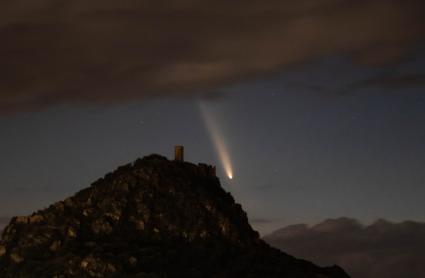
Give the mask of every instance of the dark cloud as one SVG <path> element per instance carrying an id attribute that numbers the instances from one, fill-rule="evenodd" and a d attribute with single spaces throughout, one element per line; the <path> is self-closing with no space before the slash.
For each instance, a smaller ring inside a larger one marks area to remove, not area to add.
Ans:
<path id="1" fill-rule="evenodd" d="M 407 73 L 401 74 L 383 73 L 378 75 L 340 86 L 332 86 L 333 84 L 329 84 L 330 86 L 324 85 L 292 82 L 288 83 L 288 87 L 295 89 L 299 89 L 327 95 L 341 95 L 359 92 L 365 89 L 374 88 L 384 92 L 396 92 L 400 90 L 406 91 L 405 89 L 425 87 L 425 74 L 419 73 Z"/>
<path id="2" fill-rule="evenodd" d="M 273 0 L 266 3 L 260 0 L 244 1 L 224 1 L 218 0 L 148 1 L 76 0 L 72 1 L 44 0 L 3 0 L 0 4 L 0 111 L 4 112 L 48 105 L 65 101 L 80 101 L 113 102 L 128 100 L 211 90 L 218 86 L 254 75 L 263 74 L 319 57 L 337 54 L 349 54 L 357 61 L 369 64 L 374 64 L 395 60 L 412 50 L 422 38 L 425 25 L 425 2 L 421 0 L 367 0 L 353 1 L 347 0 L 291 1 Z"/>
<path id="3" fill-rule="evenodd" d="M 303 224 L 290 226 L 279 230 L 263 238 L 272 245 L 281 249 L 293 255 L 313 261 L 321 265 L 337 264 L 343 267 L 352 277 L 363 278 L 371 278 L 382 277 L 391 278 L 422 277 L 425 272 L 425 259 L 423 255 L 425 248 L 425 223 L 408 221 L 400 223 L 391 223 L 384 220 L 380 220 L 369 226 L 365 226 L 353 219 L 342 218 L 331 220 L 327 220 L 315 226 L 309 227 Z"/>
<path id="4" fill-rule="evenodd" d="M 377 87 L 387 90 L 394 90 L 408 88 L 417 87 L 421 87 L 425 86 L 425 74 L 417 74 L 414 73 L 410 74 L 403 74 L 399 75 L 389 74 L 385 74 L 366 79 L 355 83 L 350 84 L 346 89 L 346 91 L 352 91 L 362 89 L 364 88 Z"/>

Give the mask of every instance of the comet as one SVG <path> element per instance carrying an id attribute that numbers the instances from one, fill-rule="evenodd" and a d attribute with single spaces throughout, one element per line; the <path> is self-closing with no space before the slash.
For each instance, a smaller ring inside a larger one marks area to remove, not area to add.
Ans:
<path id="1" fill-rule="evenodd" d="M 212 114 L 206 106 L 206 105 L 200 102 L 199 105 L 201 114 L 204 122 L 206 126 L 211 139 L 218 154 L 224 170 L 226 174 L 229 179 L 233 179 L 234 175 L 233 174 L 233 170 L 231 161 L 229 153 L 226 145 L 224 141 L 219 128 Z"/>

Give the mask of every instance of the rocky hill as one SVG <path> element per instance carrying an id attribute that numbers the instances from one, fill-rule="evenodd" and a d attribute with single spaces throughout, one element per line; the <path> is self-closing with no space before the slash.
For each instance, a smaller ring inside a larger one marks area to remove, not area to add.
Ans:
<path id="1" fill-rule="evenodd" d="M 240 277 L 343 278 L 348 277 L 342 269 L 336 266 L 325 268 L 318 267 L 309 262 L 297 259 L 269 246 L 260 239 L 258 233 L 252 229 L 241 206 L 235 202 L 231 195 L 223 190 L 211 167 L 183 162 L 170 161 L 158 155 L 152 155 L 119 168 L 71 197 L 50 206 L 29 216 L 13 218 L 3 232 L 0 244 L 0 269 L 1 277 L 191 277 Z"/>

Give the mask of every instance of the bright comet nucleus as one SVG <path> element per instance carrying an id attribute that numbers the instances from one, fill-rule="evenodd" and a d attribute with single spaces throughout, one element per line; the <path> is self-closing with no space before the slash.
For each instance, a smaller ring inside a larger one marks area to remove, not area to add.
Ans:
<path id="1" fill-rule="evenodd" d="M 225 144 L 223 138 L 220 133 L 220 131 L 214 120 L 211 113 L 206 106 L 201 102 L 199 105 L 202 117 L 204 121 L 210 136 L 217 151 L 221 162 L 228 178 L 233 180 L 233 171 L 229 153 Z"/>

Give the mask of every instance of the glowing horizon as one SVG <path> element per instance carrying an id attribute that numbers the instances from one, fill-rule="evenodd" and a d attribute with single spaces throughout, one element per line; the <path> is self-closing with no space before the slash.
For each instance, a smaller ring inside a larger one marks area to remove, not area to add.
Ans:
<path id="1" fill-rule="evenodd" d="M 202 117 L 205 123 L 210 136 L 213 142 L 215 148 L 218 153 L 223 168 L 226 174 L 229 179 L 233 179 L 233 170 L 230 158 L 230 156 L 225 143 L 218 127 L 215 122 L 213 117 L 204 104 L 200 102 L 199 105 Z"/>

